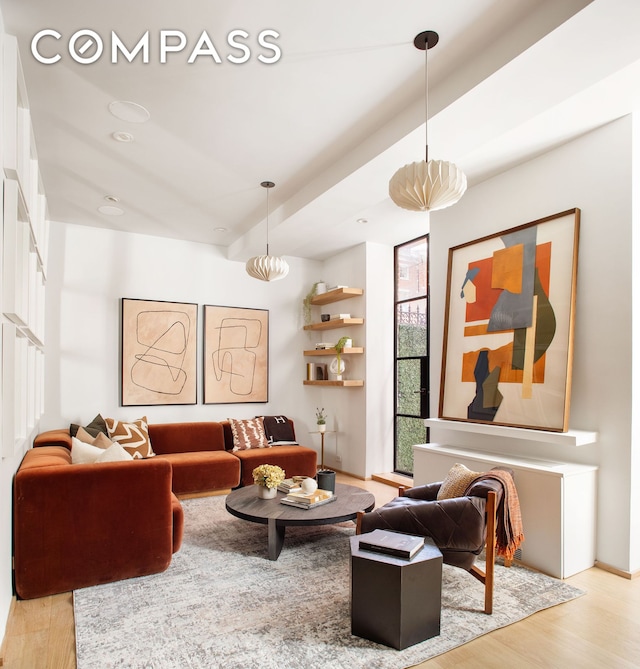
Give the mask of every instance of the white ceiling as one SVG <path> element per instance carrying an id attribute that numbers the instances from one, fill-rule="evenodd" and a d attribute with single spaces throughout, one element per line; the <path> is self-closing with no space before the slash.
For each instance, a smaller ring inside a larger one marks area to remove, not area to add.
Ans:
<path id="1" fill-rule="evenodd" d="M 429 156 L 456 162 L 467 174 L 470 186 L 637 108 L 640 98 L 640 2 L 636 0 L 367 0 L 327 0 L 323 2 L 232 0 L 111 0 L 97 3 L 84 0 L 0 0 L 6 31 L 18 38 L 50 219 L 226 246 L 229 259 L 241 260 L 264 251 L 266 195 L 259 182 L 272 179 L 277 185 L 270 192 L 270 252 L 319 259 L 364 240 L 393 244 L 418 236 L 428 228 L 428 214 L 404 212 L 388 200 L 387 182 L 398 166 L 424 158 L 424 53 L 413 47 L 413 36 L 426 29 L 438 31 L 441 42 L 429 52 Z M 105 55 L 91 66 L 75 63 L 65 49 L 71 35 L 79 29 L 92 29 L 105 40 Z M 130 49 L 145 31 L 151 31 L 150 63 L 109 63 L 111 29 Z M 133 101 L 147 108 L 152 118 L 145 124 L 120 121 L 109 113 L 110 101 Z M 182 30 L 189 40 L 186 49 L 159 63 L 159 30 Z M 246 29 L 252 54 L 248 62 L 237 66 L 226 60 L 227 54 L 240 55 L 225 44 L 228 32 Z M 49 37 L 42 42 L 42 54 L 62 53 L 55 65 L 39 64 L 30 52 L 31 37 L 44 28 L 61 32 L 59 43 Z M 257 44 L 256 35 L 263 29 L 277 30 L 282 56 L 274 65 L 258 62 L 257 54 L 274 55 Z M 188 65 L 186 59 L 205 29 L 225 62 L 203 57 Z M 111 218 L 96 211 L 107 195 L 118 197 L 126 214 Z M 134 134 L 133 143 L 118 143 L 110 137 L 117 130 Z"/>

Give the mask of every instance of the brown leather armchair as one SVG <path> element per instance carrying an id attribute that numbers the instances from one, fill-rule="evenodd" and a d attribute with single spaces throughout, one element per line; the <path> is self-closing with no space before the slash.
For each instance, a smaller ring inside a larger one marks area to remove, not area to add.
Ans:
<path id="1" fill-rule="evenodd" d="M 357 520 L 357 534 L 364 533 L 379 529 L 387 529 L 409 534 L 430 537 L 442 552 L 445 563 L 467 570 L 485 585 L 485 613 L 491 614 L 493 605 L 493 580 L 496 549 L 496 511 L 504 504 L 504 490 L 502 482 L 497 479 L 486 478 L 470 484 L 464 497 L 437 500 L 437 494 L 443 482 L 432 483 L 407 489 L 400 488 L 400 496 L 383 506 L 368 513 L 360 513 Z M 486 568 L 483 572 L 475 564 L 476 559 L 486 546 Z M 505 565 L 509 566 L 512 561 L 505 559 Z"/>

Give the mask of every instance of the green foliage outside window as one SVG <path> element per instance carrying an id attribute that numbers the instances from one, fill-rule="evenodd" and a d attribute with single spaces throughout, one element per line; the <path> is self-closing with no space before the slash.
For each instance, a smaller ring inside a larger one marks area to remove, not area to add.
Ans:
<path id="1" fill-rule="evenodd" d="M 398 416 L 396 442 L 397 446 L 396 463 L 396 470 L 407 473 L 413 473 L 413 445 L 426 442 L 426 431 L 423 420 L 420 416 L 420 395 L 415 392 L 421 388 L 420 367 L 420 359 L 401 360 L 405 358 L 415 356 L 425 356 L 427 348 L 427 331 L 426 324 L 399 324 L 397 341 L 398 351 L 397 408 L 399 413 L 415 415 L 416 418 Z"/>

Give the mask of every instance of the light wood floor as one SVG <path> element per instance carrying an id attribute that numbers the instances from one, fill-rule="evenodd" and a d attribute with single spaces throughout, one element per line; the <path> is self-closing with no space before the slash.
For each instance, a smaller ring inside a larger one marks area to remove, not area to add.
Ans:
<path id="1" fill-rule="evenodd" d="M 567 669 L 632 669 L 640 666 L 640 579 L 628 580 L 597 568 L 593 568 L 566 580 L 588 593 L 583 597 L 536 614 L 518 623 L 493 632 L 418 666 L 422 669 L 486 669 L 512 667 L 516 669 L 552 668 Z M 76 669 L 72 595 L 68 593 L 35 600 L 15 602 L 7 626 L 1 666 L 13 669 Z M 340 475 L 337 480 L 363 486 L 375 494 L 378 506 L 396 496 L 394 488 L 375 481 L 361 481 Z M 470 587 L 475 587 L 476 582 L 470 575 Z"/>

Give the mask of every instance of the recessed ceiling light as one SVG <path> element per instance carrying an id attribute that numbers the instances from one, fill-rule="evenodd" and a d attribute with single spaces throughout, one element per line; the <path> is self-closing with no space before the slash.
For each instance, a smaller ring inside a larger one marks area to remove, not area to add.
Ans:
<path id="1" fill-rule="evenodd" d="M 119 198 L 115 196 L 111 195 L 105 195 L 104 198 L 107 201 L 112 203 L 116 203 L 119 202 Z"/>
<path id="2" fill-rule="evenodd" d="M 108 106 L 110 113 L 120 120 L 136 123 L 144 123 L 150 119 L 150 112 L 142 106 L 136 103 L 128 101 L 112 101 Z"/>
<path id="3" fill-rule="evenodd" d="M 119 216 L 124 214 L 124 210 L 118 207 L 111 205 L 101 205 L 97 210 L 102 214 L 110 216 Z"/>
<path id="4" fill-rule="evenodd" d="M 223 227 L 217 227 L 212 231 L 220 233 L 228 231 L 227 230 L 227 228 Z"/>
<path id="5" fill-rule="evenodd" d="M 117 131 L 112 133 L 111 137 L 116 141 L 125 143 L 134 142 L 134 136 L 130 133 L 123 131 Z"/>
<path id="6" fill-rule="evenodd" d="M 364 224 L 368 223 L 368 219 L 364 218 L 358 218 L 356 221 L 357 223 Z"/>

